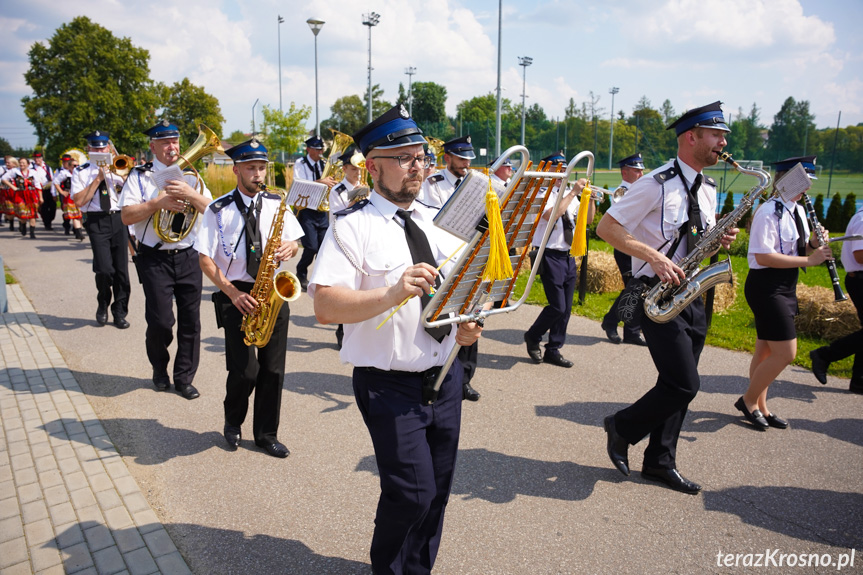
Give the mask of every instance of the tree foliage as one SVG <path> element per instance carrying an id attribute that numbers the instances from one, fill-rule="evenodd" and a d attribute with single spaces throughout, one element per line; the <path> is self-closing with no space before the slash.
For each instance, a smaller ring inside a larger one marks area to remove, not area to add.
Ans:
<path id="1" fill-rule="evenodd" d="M 36 42 L 29 51 L 30 67 L 24 76 L 34 95 L 22 98 L 25 113 L 50 157 L 57 157 L 65 148 L 82 146 L 83 136 L 96 129 L 108 131 L 119 151 L 129 154 L 146 147 L 147 139 L 141 132 L 154 124 L 154 112 L 158 102 L 155 87 L 149 77 L 149 51 L 134 46 L 128 38 L 117 38 L 108 30 L 83 15 L 58 28 L 47 44 Z"/>
<path id="2" fill-rule="evenodd" d="M 293 154 L 299 150 L 306 137 L 305 123 L 309 119 L 312 110 L 310 106 L 302 106 L 298 107 L 291 101 L 289 108 L 283 111 L 265 105 L 262 109 L 263 120 L 260 137 L 265 143 L 271 154 L 281 150 Z"/>
<path id="3" fill-rule="evenodd" d="M 8 155 L 13 155 L 14 150 L 10 143 L 4 138 L 0 137 L 0 158 L 4 157 Z"/>
<path id="4" fill-rule="evenodd" d="M 788 97 L 774 117 L 774 121 L 769 130 L 769 137 L 767 145 L 767 156 L 765 160 L 771 162 L 778 161 L 788 157 L 799 156 L 812 152 L 809 146 L 809 138 L 814 137 L 816 130 L 814 115 L 809 112 L 809 101 L 795 101 L 793 97 Z"/>
<path id="5" fill-rule="evenodd" d="M 191 83 L 187 77 L 169 87 L 160 84 L 159 89 L 163 109 L 162 116 L 178 126 L 180 132 L 181 150 L 195 142 L 199 132 L 198 125 L 203 123 L 221 137 L 224 119 L 221 112 L 218 99 L 210 95 L 202 88 Z"/>
<path id="6" fill-rule="evenodd" d="M 441 123 L 447 120 L 445 108 L 447 96 L 447 91 L 444 86 L 431 82 L 417 82 L 412 85 L 413 101 L 412 116 L 418 124 L 433 123 Z"/>
<path id="7" fill-rule="evenodd" d="M 329 134 L 330 130 L 334 129 L 350 135 L 356 132 L 367 123 L 367 110 L 362 100 L 359 95 L 342 96 L 335 101 L 331 108 L 331 117 L 321 123 L 321 129 L 324 134 Z"/>

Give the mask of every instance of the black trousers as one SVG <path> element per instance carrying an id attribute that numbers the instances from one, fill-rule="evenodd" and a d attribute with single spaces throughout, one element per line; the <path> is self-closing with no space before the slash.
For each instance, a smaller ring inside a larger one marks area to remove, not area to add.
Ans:
<path id="1" fill-rule="evenodd" d="M 242 325 L 242 314 L 222 292 L 218 292 L 216 299 L 217 315 L 225 332 L 226 366 L 228 373 L 224 403 L 225 423 L 239 428 L 246 419 L 251 393 L 255 393 L 253 412 L 253 436 L 257 444 L 272 443 L 277 440 L 286 354 L 288 328 L 290 313 L 289 304 L 284 302 L 277 317 L 271 339 L 265 347 L 245 346 Z M 254 284 L 234 281 L 234 286 L 248 294 Z"/>
<path id="2" fill-rule="evenodd" d="M 145 296 L 145 316 L 147 323 L 145 339 L 147 354 L 155 375 L 167 374 L 170 357 L 168 349 L 173 340 L 173 327 L 175 323 L 173 300 L 177 302 L 177 354 L 174 362 L 173 373 L 174 384 L 180 386 L 192 383 L 199 365 L 200 349 L 200 311 L 202 280 L 202 273 L 197 252 L 192 248 L 181 250 L 158 250 L 142 245 L 136 258 L 138 271 Z"/>
<path id="3" fill-rule="evenodd" d="M 46 229 L 51 229 L 51 225 L 55 217 L 57 208 L 57 199 L 52 194 L 50 188 L 48 189 L 42 189 L 42 195 L 43 201 L 39 209 L 40 215 L 43 221 L 43 223 Z"/>
<path id="4" fill-rule="evenodd" d="M 673 320 L 664 324 L 656 323 L 644 316 L 641 323 L 642 331 L 658 373 L 656 385 L 633 404 L 615 414 L 615 425 L 617 432 L 631 444 L 635 444 L 645 437 L 650 436 L 643 462 L 645 466 L 669 469 L 676 467 L 676 450 L 680 430 L 690 402 L 695 398 L 700 386 L 700 379 L 697 368 L 707 332 L 703 301 L 699 297 Z"/>
<path id="5" fill-rule="evenodd" d="M 381 493 L 377 509 L 370 556 L 374 573 L 381 575 L 427 574 L 431 572 L 439 549 L 445 510 L 451 489 L 457 455 L 461 419 L 463 367 L 455 360 L 442 384 L 437 401 L 432 405 L 423 405 L 421 395 L 422 373 L 384 372 L 356 366 L 353 372 L 353 387 L 357 403 L 372 440 L 380 476 Z"/>
<path id="6" fill-rule="evenodd" d="M 632 276 L 631 263 L 631 257 L 623 252 L 615 249 L 613 253 L 618 268 L 624 285 L 624 287 Z M 604 331 L 615 329 L 620 321 L 618 314 L 618 309 L 620 298 L 619 294 L 602 320 L 601 326 Z M 624 324 L 623 331 L 625 340 L 634 339 L 638 337 L 641 331 L 639 327 Z"/>
<path id="7" fill-rule="evenodd" d="M 853 355 L 855 356 L 852 371 L 851 384 L 855 386 L 863 386 L 863 347 L 863 328 L 835 341 L 828 346 L 819 350 L 820 355 L 829 362 L 837 361 Z M 863 326 L 863 272 L 855 272 L 854 276 L 846 275 L 845 282 L 846 291 L 856 307 L 858 318 Z"/>
<path id="8" fill-rule="evenodd" d="M 307 278 L 308 270 L 322 243 L 327 230 L 329 226 L 329 217 L 328 213 L 308 208 L 300 211 L 297 218 L 303 230 L 304 235 L 301 239 L 303 250 L 296 269 L 298 278 Z"/>
<path id="9" fill-rule="evenodd" d="M 86 227 L 93 253 L 93 267 L 97 290 L 97 300 L 100 309 L 107 309 L 110 305 L 114 319 L 123 318 L 127 315 L 130 286 L 128 267 L 128 228 L 122 223 L 119 211 L 114 213 L 96 212 L 87 212 Z"/>
<path id="10" fill-rule="evenodd" d="M 545 346 L 546 350 L 560 350 L 565 342 L 568 323 L 570 319 L 578 273 L 576 260 L 567 251 L 547 249 L 544 253 L 540 271 L 540 277 L 548 303 L 543 309 L 527 332 L 528 339 L 539 342 L 547 331 L 549 335 L 548 342 Z"/>

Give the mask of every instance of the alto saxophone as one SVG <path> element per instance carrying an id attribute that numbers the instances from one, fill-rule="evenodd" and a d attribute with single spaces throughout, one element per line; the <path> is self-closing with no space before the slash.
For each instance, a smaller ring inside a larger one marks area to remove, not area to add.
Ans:
<path id="1" fill-rule="evenodd" d="M 742 168 L 728 153 L 724 152 L 719 155 L 720 159 L 730 164 L 740 173 L 757 176 L 760 182 L 748 192 L 737 207 L 713 227 L 706 231 L 691 252 L 677 264 L 685 272 L 685 278 L 676 286 L 671 282 L 663 282 L 652 287 L 645 297 L 644 308 L 646 315 L 656 323 L 666 323 L 674 318 L 706 290 L 719 284 L 732 282 L 732 272 L 730 258 L 701 268 L 700 263 L 721 247 L 721 240 L 727 230 L 736 224 L 770 185 L 771 176 L 762 170 Z"/>
<path id="2" fill-rule="evenodd" d="M 259 348 L 265 347 L 271 338 L 275 323 L 283 303 L 296 300 L 301 295 L 301 286 L 297 276 L 286 270 L 279 271 L 280 264 L 275 261 L 275 253 L 281 243 L 281 237 L 284 224 L 284 217 L 287 210 L 287 191 L 274 189 L 281 199 L 279 209 L 274 218 L 262 257 L 255 283 L 250 293 L 257 303 L 253 311 L 243 317 L 242 326 L 245 335 L 244 342 L 247 346 L 254 345 Z M 263 183 L 259 185 L 262 192 L 268 189 Z"/>

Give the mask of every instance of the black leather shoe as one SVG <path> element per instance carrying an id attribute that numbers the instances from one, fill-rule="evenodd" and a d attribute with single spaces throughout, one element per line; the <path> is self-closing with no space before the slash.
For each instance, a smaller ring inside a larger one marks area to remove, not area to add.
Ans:
<path id="1" fill-rule="evenodd" d="M 641 346 L 647 346 L 646 342 L 641 335 L 637 336 L 623 339 L 623 343 Z"/>
<path id="2" fill-rule="evenodd" d="M 812 363 L 812 371 L 817 380 L 823 385 L 827 384 L 827 371 L 830 362 L 828 362 L 821 357 L 818 349 L 810 351 L 809 356 Z"/>
<path id="3" fill-rule="evenodd" d="M 225 438 L 230 448 L 236 450 L 240 443 L 241 437 L 241 428 L 225 424 L 223 432 Z"/>
<path id="4" fill-rule="evenodd" d="M 674 490 L 688 494 L 697 494 L 702 490 L 702 486 L 685 478 L 675 469 L 666 469 L 643 466 L 641 473 L 642 477 L 648 480 L 662 482 Z"/>
<path id="5" fill-rule="evenodd" d="M 479 400 L 481 396 L 468 382 L 463 384 L 463 398 L 466 400 L 475 402 Z"/>
<path id="6" fill-rule="evenodd" d="M 183 385 L 179 385 L 175 383 L 175 387 L 176 391 L 186 399 L 191 400 L 199 397 L 200 395 L 197 389 L 193 385 L 189 384 Z"/>
<path id="7" fill-rule="evenodd" d="M 130 327 L 130 323 L 124 318 L 115 318 L 113 322 L 115 326 L 119 329 L 126 329 Z"/>
<path id="8" fill-rule="evenodd" d="M 260 443 L 256 441 L 256 445 L 262 448 L 270 455 L 274 457 L 283 458 L 288 457 L 290 453 L 287 447 L 280 442 L 268 443 Z"/>
<path id="9" fill-rule="evenodd" d="M 101 307 L 97 309 L 96 316 L 96 321 L 99 326 L 107 324 L 108 320 L 108 315 L 107 308 L 101 308 Z"/>
<path id="10" fill-rule="evenodd" d="M 622 340 L 617 331 L 616 325 L 614 328 L 605 329 L 606 336 L 608 340 L 612 343 L 617 344 L 621 344 Z"/>
<path id="11" fill-rule="evenodd" d="M 770 427 L 773 427 L 783 429 L 787 428 L 789 426 L 788 422 L 775 414 L 771 414 L 764 416 L 765 421 L 766 420 Z"/>
<path id="12" fill-rule="evenodd" d="M 604 428 L 607 434 L 607 452 L 613 464 L 620 472 L 626 476 L 630 476 L 630 471 L 628 461 L 628 449 L 629 443 L 623 438 L 617 434 L 614 422 L 614 415 L 609 415 L 604 420 Z"/>
<path id="13" fill-rule="evenodd" d="M 863 394 L 863 383 L 858 384 L 852 381 L 850 385 L 849 386 L 849 392 L 857 394 Z"/>
<path id="14" fill-rule="evenodd" d="M 744 414 L 745 418 L 751 422 L 755 428 L 761 431 L 765 431 L 769 428 L 769 424 L 758 408 L 751 412 L 747 408 L 743 399 L 742 396 L 735 402 L 734 406 Z"/>
<path id="15" fill-rule="evenodd" d="M 171 384 L 169 376 L 165 373 L 166 374 L 154 374 L 152 380 L 157 391 L 167 391 Z"/>
<path id="16" fill-rule="evenodd" d="M 302 292 L 306 292 L 308 287 L 308 279 L 304 276 L 298 276 L 298 279 L 300 283 Z"/>
<path id="17" fill-rule="evenodd" d="M 566 368 L 571 368 L 574 364 L 573 362 L 564 358 L 560 353 L 555 350 L 554 352 L 546 351 L 543 357 L 543 361 L 550 364 Z"/>
<path id="18" fill-rule="evenodd" d="M 539 342 L 530 339 L 527 333 L 525 333 L 524 338 L 527 348 L 527 352 L 533 363 L 539 364 L 543 362 L 542 354 L 540 348 Z"/>

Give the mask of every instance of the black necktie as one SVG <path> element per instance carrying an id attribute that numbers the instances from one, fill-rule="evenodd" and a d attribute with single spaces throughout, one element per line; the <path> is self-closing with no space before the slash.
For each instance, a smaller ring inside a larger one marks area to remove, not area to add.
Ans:
<path id="1" fill-rule="evenodd" d="M 458 188 L 458 187 L 462 181 L 462 178 L 457 178 L 456 182 L 455 180 L 454 188 Z"/>
<path id="2" fill-rule="evenodd" d="M 798 233 L 797 246 L 797 255 L 800 256 L 806 257 L 806 245 L 808 240 L 805 236 L 805 231 L 800 213 L 795 203 L 794 208 L 794 213 L 795 225 Z M 805 266 L 803 269 L 805 271 Z"/>
<path id="3" fill-rule="evenodd" d="M 315 162 L 314 161 L 313 168 L 315 181 L 319 180 L 321 176 L 321 169 L 319 166 L 319 161 Z"/>
<path id="4" fill-rule="evenodd" d="M 411 211 L 399 210 L 395 213 L 404 220 L 404 228 L 406 239 L 411 255 L 413 263 L 427 263 L 434 267 L 437 267 L 436 262 L 426 235 L 420 228 L 411 218 Z M 439 342 L 451 332 L 451 325 L 434 328 L 425 328 L 426 332 Z M 421 309 L 424 309 L 427 304 L 431 300 L 431 296 L 424 294 L 420 299 Z M 440 275 L 435 277 L 435 287 L 440 287 Z"/>
<path id="5" fill-rule="evenodd" d="M 703 232 L 703 227 L 698 199 L 698 192 L 702 184 L 703 176 L 699 172 L 696 176 L 693 184 L 691 188 L 687 190 L 689 203 L 688 213 L 689 219 L 689 227 L 687 237 L 687 248 L 690 253 L 694 249 Z"/>
<path id="6" fill-rule="evenodd" d="M 258 220 L 260 215 L 261 205 L 260 195 L 256 205 L 254 201 L 246 208 L 244 214 L 246 225 L 246 269 L 248 274 L 253 278 L 257 278 L 258 271 L 260 266 L 261 249 L 260 242 L 260 232 L 258 226 Z"/>
<path id="7" fill-rule="evenodd" d="M 98 189 L 100 208 L 103 212 L 108 213 L 111 209 L 111 203 L 106 180 L 103 180 L 99 185 Z"/>
<path id="8" fill-rule="evenodd" d="M 574 238 L 574 234 L 573 234 L 575 226 L 568 212 L 569 211 L 565 211 L 561 219 L 562 219 L 564 239 L 567 244 L 571 247 Z"/>

